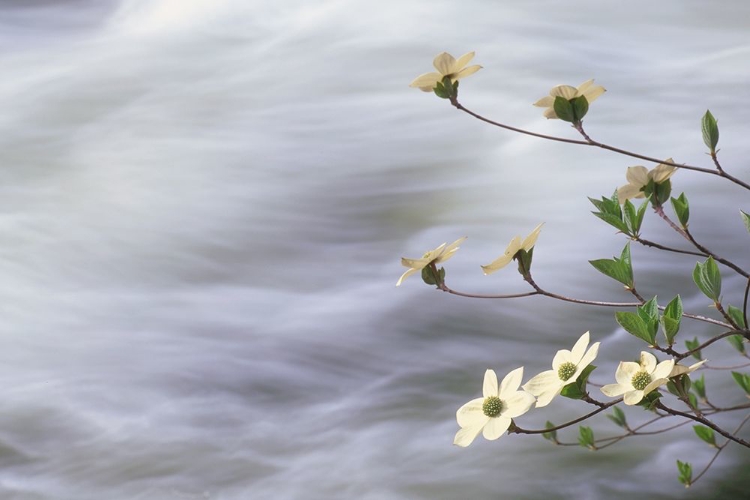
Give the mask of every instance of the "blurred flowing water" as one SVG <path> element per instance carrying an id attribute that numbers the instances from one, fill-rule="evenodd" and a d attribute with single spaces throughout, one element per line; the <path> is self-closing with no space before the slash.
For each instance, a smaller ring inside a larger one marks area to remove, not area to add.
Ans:
<path id="1" fill-rule="evenodd" d="M 497 293 L 527 290 L 511 268 L 484 278 L 477 265 L 496 258 L 511 238 L 546 222 L 535 253 L 535 277 L 547 289 L 579 297 L 628 301 L 621 288 L 596 273 L 585 261 L 619 254 L 625 241 L 591 215 L 587 196 L 607 195 L 624 182 L 624 168 L 639 162 L 609 153 L 517 136 L 456 113 L 446 102 L 406 87 L 443 49 L 458 55 L 474 49 L 484 69 L 461 84 L 463 104 L 493 118 L 544 133 L 576 137 L 573 130 L 529 105 L 555 85 L 596 78 L 609 92 L 591 107 L 586 129 L 594 138 L 643 153 L 708 166 L 698 122 L 707 107 L 719 118 L 723 164 L 737 176 L 750 179 L 746 91 L 750 73 L 750 4 L 740 1 L 593 2 L 289 1 L 224 0 L 18 1 L 0 3 L 0 342 L 0 465 L 2 499 L 319 499 L 600 498 L 731 498 L 748 485 L 738 474 L 748 454 L 730 448 L 703 482 L 686 493 L 676 481 L 675 459 L 706 463 L 712 452 L 684 430 L 651 439 L 634 439 L 596 454 L 548 445 L 537 438 L 513 436 L 463 449 L 452 446 L 456 408 L 479 394 L 485 368 L 504 373 L 525 364 L 527 379 L 587 330 L 602 344 L 597 381 L 606 383 L 619 359 L 636 356 L 641 346 L 616 329 L 611 310 L 593 310 L 536 298 L 504 302 L 473 301 L 437 293 L 412 278 L 396 290 L 400 260 L 465 235 L 470 237 L 447 267 L 449 284 L 459 290 Z M 689 193 L 696 236 L 747 266 L 747 240 L 736 208 L 748 209 L 746 192 L 716 178 L 683 171 L 674 176 L 675 189 Z M 688 309 L 712 315 L 689 281 L 695 258 L 667 257 L 632 248 L 641 292 L 667 299 L 680 291 Z M 564 400 L 521 418 L 529 429 L 582 414 L 581 406 Z M 649 239 L 680 245 L 680 240 L 650 216 L 645 229 Z M 601 436 L 615 431 L 603 417 L 592 424 Z M 688 335 L 708 335 L 713 330 L 692 323 Z M 724 286 L 727 297 L 742 287 L 730 279 Z"/>

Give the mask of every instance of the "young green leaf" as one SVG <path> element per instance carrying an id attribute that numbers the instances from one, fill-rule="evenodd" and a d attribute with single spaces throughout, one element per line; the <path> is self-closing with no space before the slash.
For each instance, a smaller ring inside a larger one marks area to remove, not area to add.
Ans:
<path id="1" fill-rule="evenodd" d="M 680 296 L 678 294 L 665 308 L 662 318 L 661 317 L 663 331 L 669 346 L 673 345 L 675 337 L 679 330 L 683 311 L 683 307 Z"/>
<path id="2" fill-rule="evenodd" d="M 546 439 L 554 442 L 557 443 L 557 430 L 552 430 L 554 431 L 550 431 L 542 433 L 542 436 Z M 553 423 L 549 421 L 547 421 L 545 425 L 545 429 L 550 429 L 555 427 Z"/>
<path id="3" fill-rule="evenodd" d="M 702 119 L 702 133 L 704 142 L 713 155 L 715 153 L 719 138 L 719 132 L 717 122 L 708 109 Z"/>
<path id="4" fill-rule="evenodd" d="M 689 208 L 689 204 L 687 198 L 684 193 L 681 193 L 679 197 L 675 198 L 671 198 L 672 207 L 679 221 L 683 228 L 687 227 L 690 213 Z"/>
<path id="5" fill-rule="evenodd" d="M 687 488 L 691 485 L 692 479 L 692 468 L 690 463 L 684 462 L 677 460 L 678 476 L 678 480 Z"/>
<path id="6" fill-rule="evenodd" d="M 692 385 L 692 389 L 698 397 L 704 400 L 706 399 L 705 380 L 704 374 L 700 376 L 702 377 L 694 379 Z"/>
<path id="7" fill-rule="evenodd" d="M 746 228 L 750 233 L 750 214 L 745 213 L 744 211 L 740 210 L 740 213 Z"/>
<path id="8" fill-rule="evenodd" d="M 741 328 L 745 328 L 745 323 L 743 311 L 736 307 L 735 306 L 729 305 L 727 309 L 728 314 L 732 320 L 737 326 Z"/>
<path id="9" fill-rule="evenodd" d="M 616 312 L 615 315 L 616 321 L 629 333 L 645 341 L 650 345 L 655 345 L 655 330 L 652 336 L 650 325 L 640 316 L 636 313 L 628 312 Z"/>
<path id="10" fill-rule="evenodd" d="M 578 439 L 579 443 L 582 447 L 588 448 L 592 450 L 596 450 L 593 430 L 589 427 L 584 426 L 580 426 Z"/>
<path id="11" fill-rule="evenodd" d="M 588 101 L 585 96 L 580 96 L 571 100 L 572 105 L 575 118 L 575 121 L 580 122 L 588 112 L 589 106 Z"/>
<path id="12" fill-rule="evenodd" d="M 685 344 L 688 351 L 692 351 L 695 349 L 697 349 L 700 344 L 696 336 L 692 341 L 686 339 Z M 702 360 L 702 354 L 700 349 L 691 354 L 693 357 L 699 360 Z"/>
<path id="13" fill-rule="evenodd" d="M 575 113 L 573 105 L 569 100 L 564 98 L 560 96 L 556 96 L 554 102 L 553 107 L 556 114 L 558 118 L 564 121 L 574 123 L 576 119 Z"/>
<path id="14" fill-rule="evenodd" d="M 732 371 L 732 375 L 736 383 L 750 396 L 750 374 L 744 374 L 737 372 Z"/>
<path id="15" fill-rule="evenodd" d="M 700 425 L 694 425 L 693 428 L 697 436 L 702 440 L 712 446 L 716 448 L 716 444 L 714 432 L 711 428 Z"/>
<path id="16" fill-rule="evenodd" d="M 628 425 L 626 419 L 625 414 L 619 407 L 615 406 L 612 409 L 614 414 L 610 415 L 605 415 L 618 426 L 627 429 Z"/>
<path id="17" fill-rule="evenodd" d="M 708 257 L 708 259 L 703 263 L 698 262 L 693 272 L 693 280 L 702 292 L 715 303 L 720 301 L 721 289 L 721 276 L 717 265 L 712 257 Z"/>
<path id="18" fill-rule="evenodd" d="M 743 336 L 739 334 L 727 337 L 727 340 L 734 349 L 743 354 L 746 352 L 745 345 L 745 341 Z"/>

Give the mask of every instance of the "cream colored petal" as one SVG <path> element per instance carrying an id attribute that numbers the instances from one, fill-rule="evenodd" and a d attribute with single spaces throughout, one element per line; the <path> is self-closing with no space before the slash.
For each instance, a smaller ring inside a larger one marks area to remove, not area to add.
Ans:
<path id="1" fill-rule="evenodd" d="M 462 55 L 457 59 L 456 64 L 456 69 L 460 71 L 468 65 L 475 56 L 475 52 L 473 51 Z"/>
<path id="2" fill-rule="evenodd" d="M 702 360 L 688 367 L 684 365 L 679 364 L 675 364 L 668 378 L 672 378 L 680 375 L 687 374 L 691 373 L 696 370 L 705 363 L 708 361 L 706 360 Z"/>
<path id="3" fill-rule="evenodd" d="M 561 382 L 556 371 L 552 370 L 548 370 L 540 373 L 531 378 L 527 383 L 523 385 L 523 389 L 534 396 L 538 396 L 549 390 L 556 390 L 560 382 Z"/>
<path id="4" fill-rule="evenodd" d="M 564 363 L 572 362 L 572 356 L 571 351 L 565 349 L 557 351 L 553 359 L 552 366 L 553 370 L 557 371 Z"/>
<path id="5" fill-rule="evenodd" d="M 502 417 L 514 418 L 524 414 L 532 407 L 536 400 L 531 394 L 522 391 L 518 391 L 510 397 L 503 400 L 507 406 L 501 414 Z"/>
<path id="6" fill-rule="evenodd" d="M 500 399 L 507 399 L 514 395 L 514 392 L 516 392 L 521 384 L 523 375 L 523 367 L 520 367 L 508 373 L 503 379 L 500 385 L 499 394 Z"/>
<path id="7" fill-rule="evenodd" d="M 643 399 L 644 395 L 644 391 L 640 390 L 635 390 L 624 393 L 623 400 L 626 405 L 634 405 L 638 403 Z"/>
<path id="8" fill-rule="evenodd" d="M 671 177 L 676 171 L 677 167 L 670 165 L 660 164 L 652 170 L 648 175 L 653 179 L 655 183 L 661 183 L 665 181 Z M 674 163 L 671 158 L 666 161 Z"/>
<path id="9" fill-rule="evenodd" d="M 641 351 L 639 364 L 640 364 L 642 370 L 649 374 L 652 374 L 657 365 L 657 361 L 656 357 L 652 354 L 645 351 Z"/>
<path id="10" fill-rule="evenodd" d="M 648 394 L 660 386 L 666 384 L 669 380 L 665 378 L 659 378 L 654 380 L 647 385 L 642 392 L 643 392 L 644 395 Z"/>
<path id="11" fill-rule="evenodd" d="M 446 52 L 444 52 L 435 57 L 433 63 L 434 67 L 444 76 L 453 73 L 455 70 L 456 61 L 454 57 Z"/>
<path id="12" fill-rule="evenodd" d="M 641 186 L 637 186 L 632 184 L 628 184 L 621 187 L 617 189 L 618 200 L 621 205 L 627 200 L 633 198 L 638 198 L 645 197 L 645 194 L 641 190 Z"/>
<path id="13" fill-rule="evenodd" d="M 629 184 L 631 184 L 642 187 L 648 184 L 649 178 L 648 171 L 645 167 L 641 166 L 635 166 L 631 167 L 628 167 L 626 171 L 626 178 Z"/>
<path id="14" fill-rule="evenodd" d="M 427 252 L 422 258 L 424 260 L 430 262 L 434 260 L 439 257 L 443 253 L 447 243 L 444 243 L 436 248 Z"/>
<path id="15" fill-rule="evenodd" d="M 664 379 L 669 377 L 673 369 L 675 361 L 672 359 L 660 362 L 655 368 L 651 375 L 653 379 Z"/>
<path id="16" fill-rule="evenodd" d="M 569 100 L 574 98 L 578 92 L 576 88 L 568 85 L 559 85 L 551 88 L 550 94 L 553 98 L 558 96 Z"/>
<path id="17" fill-rule="evenodd" d="M 455 81 L 464 78 L 473 74 L 483 68 L 479 65 L 474 65 L 463 69 L 454 75 L 453 80 Z"/>
<path id="18" fill-rule="evenodd" d="M 554 97 L 550 96 L 546 96 L 533 103 L 533 106 L 542 107 L 552 107 L 554 104 Z"/>
<path id="19" fill-rule="evenodd" d="M 431 259 L 421 258 L 418 259 L 402 258 L 401 261 L 402 266 L 420 270 L 428 265 L 431 261 Z"/>
<path id="20" fill-rule="evenodd" d="M 583 357 L 590 341 L 589 332 L 585 332 L 576 342 L 571 351 L 571 362 L 577 365 Z"/>
<path id="21" fill-rule="evenodd" d="M 409 87 L 417 87 L 421 89 L 427 88 L 430 92 L 436 86 L 438 82 L 442 80 L 442 75 L 438 73 L 433 72 L 429 73 L 426 73 L 419 76 L 410 83 Z"/>
<path id="22" fill-rule="evenodd" d="M 616 381 L 621 385 L 628 387 L 632 387 L 632 379 L 635 374 L 641 370 L 641 365 L 637 363 L 633 362 L 620 362 L 615 374 Z"/>
<path id="23" fill-rule="evenodd" d="M 578 365 L 578 369 L 582 371 L 585 367 L 592 363 L 597 356 L 599 347 L 601 342 L 597 342 L 592 345 L 577 364 Z"/>
<path id="24" fill-rule="evenodd" d="M 497 397 L 499 393 L 498 388 L 498 382 L 496 374 L 494 370 L 488 369 L 485 374 L 484 378 L 483 387 L 483 396 L 486 398 L 492 396 Z"/>
<path id="25" fill-rule="evenodd" d="M 454 438 L 454 444 L 462 447 L 466 447 L 470 445 L 482 430 L 484 426 L 477 426 L 475 427 L 469 427 L 460 429 L 456 434 Z"/>
<path id="26" fill-rule="evenodd" d="M 591 79 L 584 82 L 577 87 L 577 94 L 579 95 L 583 95 L 583 93 L 593 85 L 594 79 Z"/>
<path id="27" fill-rule="evenodd" d="M 428 86 L 426 87 L 419 87 L 419 91 L 420 90 L 424 92 L 428 92 L 432 93 L 434 89 L 434 86 Z"/>
<path id="28" fill-rule="evenodd" d="M 545 109 L 542 115 L 548 119 L 558 119 L 558 117 L 553 107 L 552 107 Z"/>
<path id="29" fill-rule="evenodd" d="M 519 236 L 516 236 L 510 243 L 506 249 L 505 253 L 493 262 L 485 266 L 481 266 L 486 276 L 504 267 L 511 262 L 513 258 L 520 248 L 521 241 Z"/>
<path id="30" fill-rule="evenodd" d="M 470 401 L 459 408 L 456 413 L 457 421 L 460 427 L 471 427 L 484 425 L 484 424 L 489 417 L 484 414 L 483 409 L 484 398 L 477 398 Z"/>
<path id="31" fill-rule="evenodd" d="M 620 384 L 607 384 L 600 388 L 601 392 L 607 396 L 611 397 L 615 397 L 619 396 L 632 389 L 630 386 L 624 386 Z"/>
<path id="32" fill-rule="evenodd" d="M 411 268 L 402 274 L 402 275 L 397 282 L 396 287 L 400 286 L 405 279 L 420 270 Z"/>
<path id="33" fill-rule="evenodd" d="M 541 223 L 536 226 L 534 230 L 524 239 L 520 247 L 528 252 L 535 244 L 537 240 L 540 233 L 542 227 L 545 223 Z"/>
<path id="34" fill-rule="evenodd" d="M 512 419 L 502 416 L 493 418 L 491 417 L 483 429 L 483 436 L 488 440 L 495 440 L 502 436 L 506 432 L 510 425 Z"/>
<path id="35" fill-rule="evenodd" d="M 436 262 L 442 262 L 446 261 L 459 249 L 461 244 L 468 238 L 466 237 L 461 237 L 446 247 L 442 249 L 439 256 L 437 257 Z"/>
<path id="36" fill-rule="evenodd" d="M 595 85 L 589 87 L 584 91 L 579 94 L 584 96 L 589 104 L 591 103 L 606 92 L 606 89 L 601 86 Z"/>
<path id="37" fill-rule="evenodd" d="M 561 391 L 564 386 L 560 382 L 554 390 L 545 391 L 538 396 L 536 402 L 536 408 L 541 408 L 547 406 L 555 397 L 559 395 Z"/>

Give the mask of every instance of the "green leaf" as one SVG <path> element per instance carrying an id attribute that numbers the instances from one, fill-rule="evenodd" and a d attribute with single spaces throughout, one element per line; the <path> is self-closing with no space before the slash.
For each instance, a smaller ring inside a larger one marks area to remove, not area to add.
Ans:
<path id="1" fill-rule="evenodd" d="M 670 199 L 671 191 L 671 181 L 668 179 L 659 183 L 654 183 L 653 188 L 651 199 L 653 204 L 663 205 L 666 201 Z"/>
<path id="2" fill-rule="evenodd" d="M 649 205 L 648 201 L 644 202 L 637 208 L 636 226 L 639 232 L 646 212 L 646 210 Z"/>
<path id="3" fill-rule="evenodd" d="M 749 233 L 750 231 L 750 214 L 745 213 L 744 211 L 740 210 L 740 213 L 746 228 Z"/>
<path id="4" fill-rule="evenodd" d="M 612 409 L 614 414 L 610 415 L 606 415 L 610 420 L 620 427 L 627 428 L 627 423 L 625 415 L 623 411 L 619 407 L 615 406 Z"/>
<path id="5" fill-rule="evenodd" d="M 690 212 L 689 211 L 689 204 L 687 198 L 684 193 L 681 193 L 679 197 L 675 198 L 671 198 L 672 207 L 679 221 L 683 228 L 687 227 L 689 219 Z"/>
<path id="6" fill-rule="evenodd" d="M 579 431 L 579 435 L 578 440 L 580 445 L 584 447 L 592 450 L 596 449 L 593 430 L 589 427 L 584 426 L 580 426 Z"/>
<path id="7" fill-rule="evenodd" d="M 652 338 L 651 332 L 650 334 L 651 329 L 647 323 L 637 313 L 627 312 L 616 312 L 615 315 L 616 321 L 629 333 L 645 341 L 650 345 L 654 345 L 655 341 L 655 334 Z"/>
<path id="8" fill-rule="evenodd" d="M 570 101 L 572 105 L 576 123 L 577 122 L 580 122 L 584 117 L 587 113 L 589 108 L 589 104 L 585 96 L 580 96 L 575 98 Z"/>
<path id="9" fill-rule="evenodd" d="M 702 374 L 701 377 L 694 380 L 692 384 L 692 389 L 700 399 L 704 400 L 706 399 L 705 382 L 705 378 Z"/>
<path id="10" fill-rule="evenodd" d="M 750 374 L 744 374 L 737 372 L 732 371 L 732 375 L 736 383 L 750 396 Z"/>
<path id="11" fill-rule="evenodd" d="M 711 256 L 703 263 L 697 263 L 693 273 L 693 280 L 702 292 L 715 303 L 720 302 L 721 286 L 721 276 L 717 264 Z"/>
<path id="12" fill-rule="evenodd" d="M 712 446 L 716 447 L 716 444 L 714 432 L 711 428 L 705 426 L 699 425 L 695 425 L 693 428 L 697 436 L 702 440 Z"/>
<path id="13" fill-rule="evenodd" d="M 673 345 L 675 337 L 679 330 L 682 316 L 683 314 L 683 307 L 680 296 L 678 294 L 665 308 L 662 318 L 662 326 L 665 337 L 669 346 Z"/>
<path id="14" fill-rule="evenodd" d="M 735 324 L 741 329 L 745 328 L 745 324 L 743 311 L 736 307 L 731 305 L 729 305 L 727 309 L 727 313 Z"/>
<path id="15" fill-rule="evenodd" d="M 719 138 L 719 132 L 716 120 L 708 109 L 702 119 L 702 133 L 704 142 L 710 150 L 712 154 L 715 153 Z"/>
<path id="16" fill-rule="evenodd" d="M 637 219 L 635 206 L 627 199 L 623 205 L 623 221 L 628 229 L 627 234 L 631 236 L 637 235 L 639 229 L 636 225 Z"/>
<path id="17" fill-rule="evenodd" d="M 690 463 L 684 462 L 677 460 L 678 475 L 678 479 L 686 488 L 690 486 L 692 481 L 692 467 Z"/>
<path id="18" fill-rule="evenodd" d="M 532 247 L 528 252 L 522 249 L 517 252 L 516 257 L 518 264 L 518 269 L 520 274 L 524 276 L 528 275 L 530 272 L 532 263 L 534 247 Z"/>
<path id="19" fill-rule="evenodd" d="M 570 101 L 560 96 L 556 96 L 553 106 L 555 112 L 558 118 L 564 121 L 572 123 L 576 121 L 575 113 L 573 105 Z"/>
<path id="20" fill-rule="evenodd" d="M 552 431 L 541 433 L 545 440 L 546 439 L 555 442 L 557 442 L 557 432 L 558 431 L 554 430 Z M 555 427 L 553 423 L 549 421 L 547 421 L 545 425 L 545 429 L 550 429 Z"/>
<path id="21" fill-rule="evenodd" d="M 629 288 L 633 288 L 633 279 L 629 245 L 629 242 L 623 250 L 620 258 L 615 257 L 612 259 L 603 259 L 588 261 L 591 265 L 604 274 L 614 279 Z"/>
<path id="22" fill-rule="evenodd" d="M 623 233 L 629 236 L 634 236 L 630 232 L 630 230 L 626 223 L 625 223 L 618 217 L 612 214 L 597 212 L 591 212 L 596 216 L 608 224 L 614 227 Z"/>
<path id="23" fill-rule="evenodd" d="M 690 340 L 686 340 L 685 343 L 686 347 L 688 351 L 691 351 L 697 348 L 700 344 L 696 336 L 692 341 Z M 697 359 L 700 360 L 702 359 L 701 350 L 699 350 L 692 354 L 692 356 Z"/>
<path id="24" fill-rule="evenodd" d="M 745 344 L 744 337 L 739 334 L 727 337 L 727 341 L 739 352 L 743 354 L 745 353 Z"/>
<path id="25" fill-rule="evenodd" d="M 576 380 L 564 386 L 560 394 L 564 397 L 572 399 L 582 399 L 587 394 L 586 387 L 588 378 L 592 372 L 596 369 L 596 365 L 588 365 L 581 373 Z"/>

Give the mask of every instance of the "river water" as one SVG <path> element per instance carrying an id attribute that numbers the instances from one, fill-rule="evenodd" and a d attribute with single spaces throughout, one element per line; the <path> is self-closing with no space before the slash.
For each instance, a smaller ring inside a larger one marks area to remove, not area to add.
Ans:
<path id="1" fill-rule="evenodd" d="M 706 107 L 720 120 L 723 165 L 738 177 L 750 179 L 746 92 L 750 74 L 750 4 L 741 1 L 577 2 L 437 1 L 69 0 L 0 3 L 0 380 L 0 492 L 3 499 L 389 499 L 696 498 L 734 498 L 747 488 L 747 453 L 729 447 L 702 481 L 687 493 L 676 481 L 675 459 L 690 460 L 698 471 L 713 455 L 686 427 L 670 434 L 632 439 L 598 453 L 552 446 L 537 437 L 512 436 L 462 449 L 452 446 L 456 408 L 479 395 L 486 367 L 503 374 L 524 364 L 529 378 L 588 329 L 602 345 L 595 381 L 609 384 L 618 360 L 635 357 L 642 346 L 618 329 L 609 310 L 595 310 L 539 298 L 499 302 L 470 300 L 432 291 L 413 276 L 397 289 L 401 255 L 415 257 L 442 242 L 469 236 L 459 253 L 447 265 L 449 286 L 468 292 L 503 293 L 528 290 L 510 268 L 485 278 L 477 267 L 496 258 L 511 238 L 545 222 L 535 253 L 535 278 L 545 288 L 576 297 L 630 301 L 620 287 L 598 274 L 585 261 L 619 254 L 625 241 L 593 216 L 586 197 L 608 195 L 623 182 L 625 168 L 640 162 L 606 152 L 537 140 L 492 128 L 452 109 L 446 102 L 407 87 L 412 78 L 429 70 L 435 53 L 475 51 L 483 70 L 462 82 L 461 101 L 475 111 L 534 131 L 576 138 L 574 131 L 530 105 L 557 83 L 578 84 L 592 77 L 607 88 L 584 122 L 593 138 L 655 156 L 710 167 L 698 126 Z M 748 209 L 746 192 L 715 177 L 682 171 L 673 178 L 675 189 L 689 193 L 696 236 L 717 245 L 717 251 L 747 265 L 747 239 L 736 208 Z M 667 256 L 633 247 L 639 287 L 645 295 L 682 293 L 688 310 L 712 314 L 689 280 L 696 258 Z M 558 401 L 518 420 L 529 429 L 589 411 L 573 401 Z M 680 246 L 680 240 L 650 214 L 645 227 L 649 238 Z M 722 404 L 739 403 L 727 376 L 715 382 Z M 617 431 L 602 417 L 590 423 L 600 437 Z M 733 298 L 743 284 L 726 276 L 725 295 Z M 715 331 L 694 322 L 686 335 L 706 336 Z M 637 408 L 627 413 L 634 422 L 648 417 Z M 575 443 L 575 430 L 559 436 Z"/>

